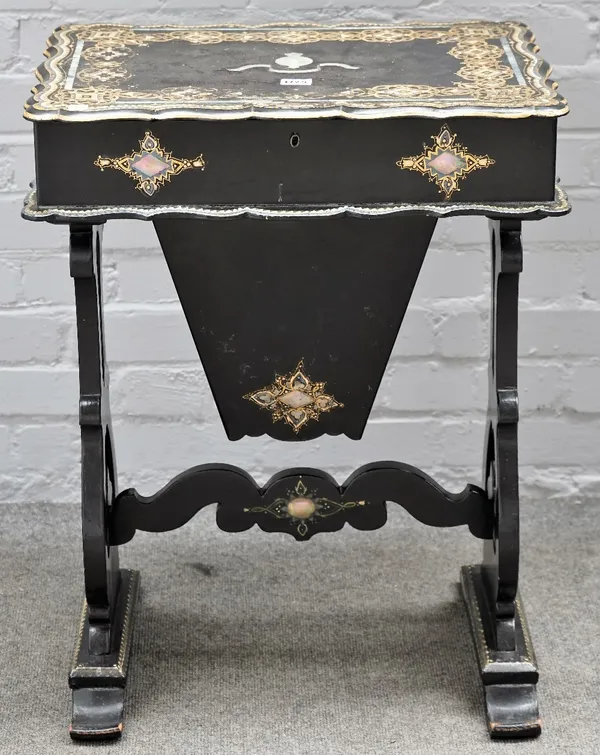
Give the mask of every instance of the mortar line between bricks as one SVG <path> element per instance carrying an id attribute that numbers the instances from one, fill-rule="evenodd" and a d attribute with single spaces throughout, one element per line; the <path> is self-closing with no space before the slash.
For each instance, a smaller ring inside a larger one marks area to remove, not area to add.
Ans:
<path id="1" fill-rule="evenodd" d="M 417 306 L 410 308 L 407 312 L 451 318 L 459 315 L 476 315 L 484 324 L 489 320 L 488 303 L 484 292 L 480 297 L 422 298 Z M 519 298 L 520 313 L 540 312 L 600 313 L 600 301 L 585 298 L 580 295 L 573 295 L 558 301 L 551 297 L 545 298 L 537 297 Z M 184 316 L 179 301 L 122 302 L 112 300 L 105 302 L 105 315 L 123 315 L 127 317 L 144 316 L 154 316 L 158 317 L 175 314 Z M 7 317 L 34 316 L 73 316 L 74 304 L 45 302 L 36 303 L 37 299 L 17 304 L 9 302 L 0 305 L 0 314 Z"/>
<path id="2" fill-rule="evenodd" d="M 24 132 L 0 132 L 0 146 L 31 146 L 33 149 L 34 142 L 32 133 Z"/>
<path id="3" fill-rule="evenodd" d="M 174 359 L 126 360 L 108 358 L 112 378 L 122 377 L 142 371 L 159 371 L 173 373 L 180 371 L 195 373 L 204 376 L 204 371 L 197 358 L 192 355 L 188 360 Z M 440 369 L 440 376 L 454 365 L 458 368 L 477 368 L 484 372 L 487 368 L 487 355 L 483 353 L 479 356 L 444 356 L 438 353 L 427 355 L 400 355 L 390 357 L 389 365 L 394 371 L 421 365 Z M 519 368 L 537 368 L 542 375 L 544 367 L 561 367 L 567 369 L 571 367 L 599 367 L 600 355 L 576 355 L 564 353 L 549 355 L 532 354 L 519 356 Z M 72 361 L 62 361 L 54 366 L 49 362 L 2 362 L 0 354 L 0 365 L 3 372 L 28 370 L 33 371 L 63 372 L 77 369 L 77 356 L 71 355 Z M 384 373 L 384 379 L 388 379 L 392 376 L 391 370 Z M 567 357 L 569 364 L 564 364 Z"/>
<path id="4" fill-rule="evenodd" d="M 558 140 L 559 142 L 564 139 L 565 141 L 581 139 L 588 139 L 592 137 L 600 135 L 600 128 L 597 126 L 570 128 L 566 127 L 559 128 L 558 135 Z M 560 150 L 560 145 L 558 149 Z"/>
<path id="5" fill-rule="evenodd" d="M 438 424 L 441 420 L 449 426 L 464 424 L 465 419 L 471 419 L 477 422 L 477 433 L 486 413 L 483 401 L 480 408 L 466 408 L 462 410 L 449 411 L 442 408 L 438 409 L 385 410 L 379 413 L 374 409 L 369 419 L 367 428 L 392 424 Z M 176 426 L 183 425 L 196 427 L 203 430 L 221 428 L 218 424 L 207 418 L 203 418 L 200 412 L 205 401 L 198 401 L 198 414 L 191 411 L 185 413 L 146 413 L 132 412 L 120 407 L 121 401 L 117 396 L 112 407 L 113 420 L 127 420 L 128 425 L 142 426 L 149 425 Z M 600 416 L 600 408 L 580 412 L 568 406 L 558 410 L 523 409 L 520 414 L 521 428 L 524 421 L 533 420 L 550 421 L 548 420 L 566 421 L 572 425 L 596 424 Z M 0 412 L 0 421 L 9 420 L 14 423 L 39 424 L 46 424 L 49 418 L 54 422 L 70 421 L 77 416 L 77 402 L 73 402 L 72 412 L 52 413 L 14 413 Z M 129 400 L 124 397 L 123 402 Z"/>

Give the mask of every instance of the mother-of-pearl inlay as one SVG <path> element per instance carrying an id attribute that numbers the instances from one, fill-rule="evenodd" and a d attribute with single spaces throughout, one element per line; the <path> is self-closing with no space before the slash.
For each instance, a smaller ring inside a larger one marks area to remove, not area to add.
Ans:
<path id="1" fill-rule="evenodd" d="M 290 500 L 287 506 L 287 511 L 291 517 L 301 519 L 306 519 L 311 517 L 316 510 L 315 502 L 309 498 L 301 497 Z"/>

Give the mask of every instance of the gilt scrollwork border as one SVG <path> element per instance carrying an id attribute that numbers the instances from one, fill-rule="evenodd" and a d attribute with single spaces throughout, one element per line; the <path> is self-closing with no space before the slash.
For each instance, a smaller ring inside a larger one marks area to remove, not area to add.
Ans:
<path id="1" fill-rule="evenodd" d="M 48 40 L 47 59 L 36 72 L 39 81 L 25 107 L 25 117 L 34 120 L 95 120 L 103 118 L 197 118 L 232 119 L 252 116 L 264 118 L 319 117 L 376 118 L 393 116 L 428 115 L 443 118 L 469 114 L 495 117 L 558 116 L 568 112 L 568 106 L 550 79 L 550 66 L 537 55 L 538 50 L 530 29 L 516 22 L 462 22 L 458 23 L 375 25 L 334 25 L 294 24 L 245 27 L 147 27 L 138 32 L 134 26 L 93 24 L 61 26 Z M 448 53 L 460 61 L 459 80 L 451 87 L 400 84 L 348 89 L 316 96 L 313 91 L 285 95 L 249 97 L 243 90 L 222 91 L 194 86 L 166 88 L 158 91 L 144 91 L 127 88 L 129 74 L 123 62 L 132 46 L 181 38 L 196 44 L 259 41 L 292 45 L 318 41 L 402 42 L 418 39 L 429 39 L 452 45 Z M 493 39 L 507 39 L 512 51 L 521 58 L 524 85 L 506 84 L 514 75 L 512 67 L 499 63 L 505 52 Z M 70 60 L 78 43 L 85 65 L 76 75 L 81 86 L 65 87 Z"/>

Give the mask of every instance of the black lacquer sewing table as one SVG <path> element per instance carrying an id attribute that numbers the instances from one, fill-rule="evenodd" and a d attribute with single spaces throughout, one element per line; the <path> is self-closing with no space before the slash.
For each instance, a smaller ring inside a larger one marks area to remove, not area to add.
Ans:
<path id="1" fill-rule="evenodd" d="M 540 733 L 536 688 L 538 671 L 518 592 L 519 544 L 517 346 L 518 281 L 522 266 L 521 222 L 569 212 L 569 204 L 555 177 L 556 119 L 568 111 L 527 28 L 517 22 L 452 23 L 155 27 L 74 24 L 54 31 L 25 113 L 35 130 L 36 181 L 25 203 L 23 217 L 70 226 L 70 273 L 74 277 L 79 349 L 83 543 L 86 597 L 70 683 L 73 693 L 73 738 L 107 738 L 120 736 L 139 574 L 119 568 L 118 549 L 139 531 L 160 532 L 179 528 L 205 506 L 217 502 L 217 526 L 232 533 L 253 527 L 289 533 L 299 541 L 349 525 L 367 531 L 385 524 L 387 502 L 397 502 L 421 522 L 435 526 L 466 525 L 483 543 L 483 562 L 460 570 L 483 685 L 490 733 L 496 737 L 530 737 Z M 152 220 L 229 440 L 265 434 L 282 441 L 302 441 L 329 434 L 360 440 L 438 218 L 469 214 L 489 217 L 492 263 L 491 332 L 488 408 L 481 487 L 469 483 L 461 494 L 450 494 L 420 470 L 399 461 L 372 461 L 354 472 L 342 485 L 318 468 L 286 469 L 261 487 L 242 468 L 206 463 L 183 472 L 152 497 L 117 488 L 104 341 L 101 270 L 101 229 L 113 217 Z"/>

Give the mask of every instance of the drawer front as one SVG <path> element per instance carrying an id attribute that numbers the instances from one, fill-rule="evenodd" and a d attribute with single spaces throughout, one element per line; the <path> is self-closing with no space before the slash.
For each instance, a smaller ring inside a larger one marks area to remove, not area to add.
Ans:
<path id="1" fill-rule="evenodd" d="M 477 202 L 548 201 L 554 197 L 555 171 L 556 119 L 547 118 L 504 119 L 471 117 L 450 119 L 404 118 L 373 120 L 328 119 L 324 120 L 162 121 L 41 122 L 35 125 L 38 198 L 40 206 L 230 205 L 361 204 L 415 202 Z"/>

